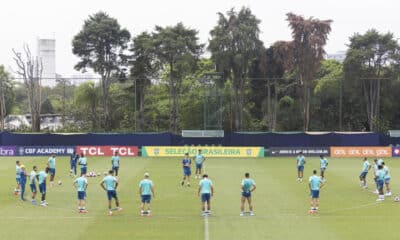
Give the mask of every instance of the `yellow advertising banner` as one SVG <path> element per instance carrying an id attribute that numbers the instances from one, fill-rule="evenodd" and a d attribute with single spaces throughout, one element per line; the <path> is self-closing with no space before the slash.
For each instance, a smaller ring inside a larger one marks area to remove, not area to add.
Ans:
<path id="1" fill-rule="evenodd" d="M 182 157 L 185 153 L 189 153 L 190 156 L 195 156 L 200 148 L 205 157 L 226 157 L 249 158 L 264 157 L 264 147 L 232 147 L 210 146 L 149 146 L 143 146 L 142 149 L 142 157 Z"/>
<path id="2" fill-rule="evenodd" d="M 331 157 L 391 157 L 392 155 L 392 151 L 391 147 L 386 147 L 364 146 L 356 146 L 354 147 L 331 147 Z"/>

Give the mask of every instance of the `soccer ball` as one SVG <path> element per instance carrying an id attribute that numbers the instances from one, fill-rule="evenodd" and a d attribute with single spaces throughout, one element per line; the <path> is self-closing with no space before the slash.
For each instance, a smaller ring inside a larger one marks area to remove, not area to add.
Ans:
<path id="1" fill-rule="evenodd" d="M 58 182 L 58 185 L 62 185 L 62 181 L 60 179 Z"/>
<path id="2" fill-rule="evenodd" d="M 395 196 L 397 197 L 394 197 L 394 201 L 397 202 L 399 202 L 400 201 L 400 197 L 399 196 Z"/>

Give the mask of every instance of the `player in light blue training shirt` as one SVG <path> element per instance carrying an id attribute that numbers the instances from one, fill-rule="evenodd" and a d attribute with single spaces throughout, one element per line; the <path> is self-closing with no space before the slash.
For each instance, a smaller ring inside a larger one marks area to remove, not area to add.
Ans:
<path id="1" fill-rule="evenodd" d="M 88 162 L 86 157 L 85 157 L 83 153 L 82 152 L 78 161 L 78 164 L 82 167 L 80 168 L 81 172 L 81 175 L 84 174 L 88 173 L 87 172 L 87 166 Z"/>
<path id="2" fill-rule="evenodd" d="M 303 178 L 304 166 L 306 162 L 305 157 L 303 154 L 303 152 L 299 152 L 299 156 L 298 154 L 296 161 L 297 159 L 297 165 L 298 177 L 297 181 L 302 182 Z"/>
<path id="3" fill-rule="evenodd" d="M 189 153 L 185 153 L 184 157 L 182 161 L 183 173 L 183 179 L 181 183 L 181 184 L 183 187 L 185 183 L 185 179 L 187 181 L 187 185 L 189 188 L 190 184 L 191 168 L 191 159 L 189 157 Z"/>
<path id="4" fill-rule="evenodd" d="M 77 190 L 78 205 L 78 209 L 79 213 L 87 213 L 86 204 L 85 197 L 86 199 L 86 192 L 88 184 L 85 174 L 82 174 L 81 177 L 77 178 L 73 183 L 73 185 Z"/>
<path id="5" fill-rule="evenodd" d="M 379 196 L 377 200 L 375 201 L 383 201 L 384 199 L 384 194 L 383 190 L 384 186 L 385 176 L 386 175 L 384 169 L 383 170 L 383 165 L 378 165 L 378 169 L 376 173 L 375 179 L 377 183 L 378 192 Z"/>
<path id="6" fill-rule="evenodd" d="M 320 165 L 321 175 L 320 173 L 321 179 L 324 179 L 325 175 L 325 172 L 327 168 L 328 164 L 328 160 L 322 155 L 320 155 Z"/>
<path id="7" fill-rule="evenodd" d="M 386 166 L 385 162 L 382 162 L 383 169 L 385 173 L 384 181 L 386 188 L 386 192 L 385 196 L 391 196 L 392 194 L 391 195 L 390 182 L 391 178 L 390 171 L 388 167 L 389 166 Z"/>
<path id="8" fill-rule="evenodd" d="M 21 164 L 20 161 L 16 161 L 16 186 L 14 190 L 14 195 L 18 195 L 20 191 L 20 176 L 21 166 L 20 168 Z"/>
<path id="9" fill-rule="evenodd" d="M 323 184 L 323 182 L 320 176 L 317 176 L 317 170 L 313 170 L 313 175 L 309 177 L 309 187 L 311 194 L 311 203 L 310 201 L 311 208 L 309 212 L 311 214 L 317 213 L 318 212 L 319 204 L 319 197 L 320 189 L 322 188 Z"/>
<path id="10" fill-rule="evenodd" d="M 214 190 L 213 185 L 211 180 L 209 179 L 207 174 L 205 174 L 204 173 L 203 178 L 199 183 L 198 195 L 199 197 L 201 193 L 202 210 L 202 214 L 203 216 L 211 214 L 211 205 L 210 203 L 212 195 L 213 197 Z"/>
<path id="11" fill-rule="evenodd" d="M 41 206 L 42 206 L 46 207 L 48 204 L 46 201 L 46 179 L 49 172 L 49 168 L 47 166 L 46 169 L 44 171 L 40 171 L 38 175 L 38 178 L 39 190 L 41 194 Z"/>
<path id="12" fill-rule="evenodd" d="M 118 151 L 115 151 L 114 154 L 111 159 L 112 166 L 112 170 L 114 170 L 115 174 L 115 176 L 118 176 L 118 173 L 120 165 L 120 157 L 118 155 Z"/>
<path id="13" fill-rule="evenodd" d="M 367 188 L 367 184 L 366 177 L 368 173 L 368 172 L 371 168 L 371 166 L 367 159 L 367 157 L 366 156 L 363 160 L 363 164 L 362 171 L 359 177 L 359 178 L 361 182 L 361 187 L 366 188 Z"/>
<path id="14" fill-rule="evenodd" d="M 35 199 L 37 192 L 37 190 L 36 183 L 38 175 L 37 172 L 37 167 L 35 166 L 33 166 L 33 169 L 30 174 L 29 179 L 30 187 L 32 194 L 32 198 L 31 202 L 34 206 L 36 203 L 36 199 Z"/>
<path id="15" fill-rule="evenodd" d="M 242 180 L 241 185 L 242 192 L 241 201 L 241 206 L 240 210 L 241 210 L 240 216 L 244 216 L 244 212 L 245 204 L 246 200 L 247 200 L 249 207 L 250 215 L 252 216 L 254 215 L 252 201 L 252 196 L 251 198 L 252 193 L 256 188 L 256 186 L 254 180 L 250 178 L 250 174 L 249 173 L 245 173 L 245 178 Z"/>
<path id="16" fill-rule="evenodd" d="M 114 197 L 117 210 L 117 211 L 121 211 L 123 209 L 121 208 L 120 208 L 116 190 L 117 190 L 118 185 L 118 181 L 116 177 L 114 177 L 114 171 L 112 170 L 110 170 L 107 176 L 103 178 L 103 179 L 100 184 L 103 189 L 107 192 L 108 204 L 109 211 L 109 215 L 112 215 L 112 197 L 113 199 Z"/>
<path id="17" fill-rule="evenodd" d="M 144 179 L 140 181 L 139 186 L 139 193 L 141 197 L 141 213 L 142 217 L 144 215 L 151 216 L 151 213 L 150 204 L 152 196 L 155 197 L 154 188 L 154 186 L 152 180 L 149 179 L 149 173 L 145 173 L 144 175 Z M 145 206 L 147 205 L 147 210 L 145 210 Z"/>
<path id="18" fill-rule="evenodd" d="M 50 187 L 53 187 L 54 185 L 54 181 L 56 170 L 56 159 L 54 154 L 48 159 L 48 163 L 47 165 L 49 169 L 50 179 Z"/>
<path id="19" fill-rule="evenodd" d="M 203 164 L 205 161 L 206 160 L 203 154 L 201 152 L 203 151 L 200 149 L 198 149 L 198 153 L 195 157 L 196 168 L 195 173 L 195 177 L 196 179 L 199 178 L 199 180 L 202 173 Z"/>

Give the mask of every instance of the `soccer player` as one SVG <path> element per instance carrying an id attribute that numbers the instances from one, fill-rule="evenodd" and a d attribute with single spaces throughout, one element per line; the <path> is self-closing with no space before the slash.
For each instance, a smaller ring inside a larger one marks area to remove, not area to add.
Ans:
<path id="1" fill-rule="evenodd" d="M 26 167 L 23 165 L 21 165 L 20 174 L 20 184 L 21 190 L 20 197 L 22 201 L 26 201 L 26 199 L 24 197 L 25 190 L 27 178 Z"/>
<path id="2" fill-rule="evenodd" d="M 249 207 L 250 215 L 253 216 L 254 214 L 253 210 L 251 194 L 256 188 L 256 186 L 254 180 L 250 178 L 250 174 L 249 173 L 245 173 L 245 179 L 242 180 L 241 187 L 242 191 L 241 204 L 241 211 L 240 216 L 244 216 L 245 201 L 247 200 Z"/>
<path id="3" fill-rule="evenodd" d="M 72 152 L 74 153 L 70 156 L 70 174 L 71 178 L 72 176 L 76 177 L 77 175 L 77 164 L 79 157 L 79 156 L 76 152 Z"/>
<path id="4" fill-rule="evenodd" d="M 199 180 L 202 173 L 202 168 L 203 164 L 205 161 L 206 160 L 203 154 L 201 152 L 203 151 L 200 149 L 198 149 L 198 153 L 195 157 L 196 165 L 196 169 L 195 174 L 196 174 L 195 178 L 199 178 Z"/>
<path id="5" fill-rule="evenodd" d="M 140 181 L 139 186 L 139 193 L 141 197 L 141 216 L 148 215 L 146 216 L 151 216 L 151 213 L 150 204 L 152 196 L 155 197 L 154 188 L 154 186 L 152 180 L 149 179 L 149 173 L 145 173 L 144 175 L 144 179 Z M 147 209 L 145 212 L 145 205 L 147 205 Z"/>
<path id="6" fill-rule="evenodd" d="M 309 187 L 311 194 L 311 200 L 310 202 L 311 208 L 309 212 L 311 214 L 317 213 L 318 212 L 319 204 L 319 196 L 320 190 L 323 186 L 323 184 L 322 177 L 318 176 L 317 175 L 317 170 L 313 170 L 313 175 L 309 177 Z"/>
<path id="7" fill-rule="evenodd" d="M 48 206 L 48 203 L 46 201 L 46 179 L 49 172 L 49 168 L 47 166 L 46 169 L 42 171 L 39 172 L 38 177 L 39 190 L 41 194 L 41 206 L 46 207 Z"/>
<path id="8" fill-rule="evenodd" d="M 50 179 L 50 187 L 53 187 L 54 185 L 54 181 L 56 170 L 55 168 L 56 164 L 56 159 L 54 154 L 48 159 L 48 163 L 47 165 L 49 169 Z"/>
<path id="9" fill-rule="evenodd" d="M 377 170 L 375 178 L 377 183 L 378 193 L 378 199 L 375 201 L 383 201 L 384 199 L 384 191 L 383 191 L 385 176 L 385 172 L 382 165 L 378 165 L 378 170 Z"/>
<path id="10" fill-rule="evenodd" d="M 320 175 L 322 180 L 324 180 L 325 176 L 325 172 L 327 168 L 328 164 L 328 160 L 322 155 L 320 155 L 320 167 L 321 173 Z"/>
<path id="11" fill-rule="evenodd" d="M 297 181 L 302 182 L 303 178 L 304 166 L 306 162 L 305 157 L 303 154 L 303 152 L 299 152 L 299 155 L 297 157 L 297 165 L 298 177 Z"/>
<path id="12" fill-rule="evenodd" d="M 361 182 L 361 187 L 365 188 L 366 190 L 367 186 L 366 177 L 368 173 L 368 172 L 371 168 L 371 166 L 367 159 L 367 157 L 364 157 L 363 162 L 363 166 L 362 171 L 359 177 L 359 178 Z"/>
<path id="13" fill-rule="evenodd" d="M 85 154 L 81 153 L 78 163 L 81 167 L 80 169 L 81 171 L 81 177 L 82 175 L 87 173 L 87 158 L 83 155 Z"/>
<path id="14" fill-rule="evenodd" d="M 205 174 L 204 173 L 203 178 L 199 183 L 198 195 L 199 197 L 201 193 L 202 211 L 202 216 L 206 216 L 211 214 L 211 206 L 210 202 L 212 195 L 213 197 L 214 190 L 213 185 L 211 180 L 209 179 L 207 174 Z"/>
<path id="15" fill-rule="evenodd" d="M 77 189 L 78 205 L 78 209 L 79 213 L 87 213 L 86 204 L 85 197 L 86 199 L 86 192 L 88 184 L 85 174 L 82 174 L 81 177 L 77 178 L 73 183 L 73 186 Z"/>
<path id="16" fill-rule="evenodd" d="M 34 205 L 36 205 L 36 199 L 35 199 L 37 192 L 36 182 L 37 178 L 37 167 L 35 166 L 33 166 L 33 170 L 31 171 L 29 181 L 30 179 L 30 187 L 32 194 L 32 198 L 31 203 Z"/>
<path id="17" fill-rule="evenodd" d="M 182 161 L 183 171 L 183 179 L 181 183 L 181 184 L 183 187 L 185 183 L 185 179 L 187 182 L 187 186 L 190 187 L 190 183 L 191 169 L 191 159 L 189 157 L 189 153 L 185 153 L 184 157 Z"/>
<path id="18" fill-rule="evenodd" d="M 384 181 L 386 188 L 386 192 L 385 196 L 391 196 L 392 194 L 391 195 L 390 183 L 391 177 L 389 169 L 385 164 L 386 163 L 382 162 L 383 169 L 385 173 Z"/>
<path id="19" fill-rule="evenodd" d="M 376 175 L 377 177 L 378 165 L 378 159 L 375 158 L 374 161 L 374 166 L 373 164 L 374 170 L 374 179 L 376 187 L 376 190 L 374 192 L 375 194 L 379 194 L 377 180 Z"/>
<path id="20" fill-rule="evenodd" d="M 21 164 L 20 161 L 16 161 L 16 186 L 14 190 L 14 195 L 18 195 L 20 191 L 20 176 L 21 166 L 20 168 Z"/>
<path id="21" fill-rule="evenodd" d="M 118 186 L 118 181 L 116 177 L 114 177 L 114 172 L 115 171 L 111 170 L 107 173 L 109 174 L 102 180 L 100 184 L 103 189 L 107 192 L 108 203 L 109 215 L 112 215 L 112 198 L 114 198 L 117 209 L 117 211 L 121 211 L 123 209 L 119 207 L 119 202 L 116 191 Z"/>
<path id="22" fill-rule="evenodd" d="M 118 174 L 120 163 L 120 157 L 118 156 L 118 152 L 116 151 L 115 150 L 114 154 L 111 159 L 112 166 L 112 170 L 114 170 L 115 174 L 115 176 L 118 176 Z"/>

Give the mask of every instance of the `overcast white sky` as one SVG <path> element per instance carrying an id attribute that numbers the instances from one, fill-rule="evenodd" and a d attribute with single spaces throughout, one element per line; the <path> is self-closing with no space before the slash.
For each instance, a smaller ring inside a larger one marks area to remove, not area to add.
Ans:
<path id="1" fill-rule="evenodd" d="M 117 18 L 122 27 L 127 28 L 133 36 L 145 30 L 152 31 L 156 24 L 162 26 L 175 24 L 181 21 L 186 25 L 198 30 L 201 42 L 206 43 L 209 37 L 209 31 L 215 26 L 217 19 L 217 12 L 225 12 L 234 6 L 237 10 L 242 6 L 250 7 L 254 14 L 262 21 L 260 27 L 262 32 L 261 39 L 267 46 L 278 40 L 290 40 L 290 31 L 285 20 L 285 14 L 290 11 L 307 17 L 312 16 L 322 19 L 333 19 L 332 29 L 326 49 L 329 54 L 341 50 L 345 50 L 349 36 L 356 32 L 362 33 L 371 28 L 375 28 L 381 32 L 392 31 L 396 37 L 400 37 L 400 0 L 394 0 L 289 0 L 201 0 L 197 1 L 189 0 L 51 0 L 5 0 L 1 3 L 0 26 L 1 35 L 0 54 L 0 63 L 8 68 L 14 66 L 11 49 L 21 49 L 23 43 L 29 43 L 35 52 L 37 37 L 46 38 L 55 36 L 56 42 L 56 68 L 58 73 L 68 76 L 75 73 L 73 67 L 77 60 L 71 50 L 71 41 L 74 35 L 79 32 L 85 19 L 90 15 L 100 10 L 106 11 L 110 16 Z"/>

